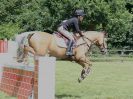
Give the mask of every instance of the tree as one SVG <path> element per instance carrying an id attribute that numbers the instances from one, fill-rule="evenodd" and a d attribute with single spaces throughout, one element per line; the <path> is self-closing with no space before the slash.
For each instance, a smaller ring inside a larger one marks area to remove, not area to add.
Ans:
<path id="1" fill-rule="evenodd" d="M 36 30 L 41 31 L 45 31 L 51 33 L 57 30 L 57 28 L 61 21 L 62 21 L 71 17 L 76 9 L 84 9 L 87 15 L 85 17 L 82 25 L 81 26 L 81 30 L 85 30 L 106 31 L 111 39 L 108 43 L 110 43 L 111 47 L 120 47 L 127 46 L 127 45 L 131 46 L 133 40 L 132 39 L 133 33 L 132 35 L 133 25 L 133 17 L 131 13 L 130 14 L 126 6 L 128 3 L 133 4 L 133 0 L 1 0 L 0 5 L 0 26 L 1 24 L 0 29 L 2 29 L 0 32 L 0 37 L 3 38 L 8 36 L 4 34 L 8 34 L 11 35 L 7 38 L 9 38 L 16 34 L 16 33 L 20 33 L 26 31 L 32 31 Z M 10 33 L 10 31 L 14 32 L 15 33 Z M 9 27 L 12 26 L 12 28 Z"/>

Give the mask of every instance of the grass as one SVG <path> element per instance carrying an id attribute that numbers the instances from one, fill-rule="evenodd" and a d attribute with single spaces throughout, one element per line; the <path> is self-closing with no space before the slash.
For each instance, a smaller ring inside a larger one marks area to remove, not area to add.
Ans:
<path id="1" fill-rule="evenodd" d="M 67 61 L 57 61 L 56 70 L 56 87 L 55 85 L 56 98 L 54 99 L 133 99 L 133 62 L 121 62 L 123 61 L 115 62 L 94 62 L 92 63 L 93 65 L 91 74 L 81 83 L 79 83 L 78 84 L 77 79 L 79 76 L 82 68 L 78 64 Z M 15 99 L 17 98 L 7 96 L 1 92 L 0 93 L 0 99 Z"/>
<path id="2" fill-rule="evenodd" d="M 0 92 L 0 99 L 16 99 L 16 97 L 13 97 L 9 96 L 2 92 Z"/>
<path id="3" fill-rule="evenodd" d="M 57 61 L 56 74 L 56 99 L 133 99 L 133 76 L 133 65 L 132 67 L 133 62 L 97 62 L 93 63 L 92 71 L 90 76 L 86 78 L 83 82 L 79 84 L 77 81 L 77 79 L 80 73 L 81 67 L 78 65 L 74 63 L 69 62 L 59 61 L 58 63 Z"/>

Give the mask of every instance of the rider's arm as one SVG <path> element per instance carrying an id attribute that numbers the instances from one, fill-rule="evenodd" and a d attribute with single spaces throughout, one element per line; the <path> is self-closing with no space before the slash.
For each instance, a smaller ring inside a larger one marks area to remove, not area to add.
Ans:
<path id="1" fill-rule="evenodd" d="M 80 29 L 79 30 L 79 25 L 78 20 L 74 20 L 74 24 L 77 34 L 78 32 L 80 36 L 84 36 L 83 35 Z"/>

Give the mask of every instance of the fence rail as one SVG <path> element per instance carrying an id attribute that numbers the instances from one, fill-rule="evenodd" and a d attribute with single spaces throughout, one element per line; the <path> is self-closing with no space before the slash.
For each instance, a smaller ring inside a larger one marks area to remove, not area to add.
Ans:
<path id="1" fill-rule="evenodd" d="M 105 55 L 115 55 L 113 54 L 118 55 L 128 55 L 126 56 L 132 55 L 133 57 L 133 50 L 123 50 L 125 49 L 121 50 L 117 49 L 119 50 L 108 50 L 107 54 Z M 100 55 L 102 53 L 98 52 L 92 52 L 88 53 L 92 56 L 95 55 Z"/>
<path id="2" fill-rule="evenodd" d="M 90 60 L 93 61 L 97 61 L 101 62 L 102 61 L 107 61 L 105 62 L 109 61 L 107 62 L 111 61 L 109 62 L 116 61 L 123 61 L 121 62 L 126 61 L 133 61 L 133 50 L 108 50 L 108 53 L 104 55 L 103 55 L 99 52 L 97 53 L 93 52 L 95 53 L 91 52 L 93 53 L 89 53 Z"/>

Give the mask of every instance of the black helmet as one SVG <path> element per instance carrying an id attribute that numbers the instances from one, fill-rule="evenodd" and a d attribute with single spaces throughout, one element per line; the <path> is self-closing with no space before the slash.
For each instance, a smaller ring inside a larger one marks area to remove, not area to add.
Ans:
<path id="1" fill-rule="evenodd" d="M 77 16 L 85 16 L 86 14 L 85 15 L 84 10 L 79 9 L 75 11 L 74 15 Z"/>

